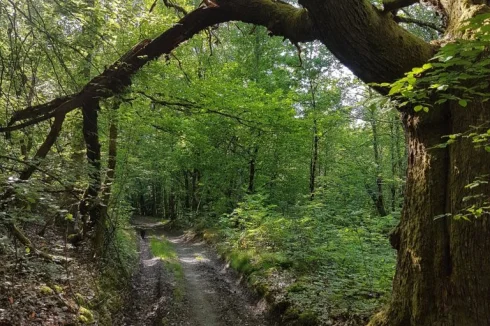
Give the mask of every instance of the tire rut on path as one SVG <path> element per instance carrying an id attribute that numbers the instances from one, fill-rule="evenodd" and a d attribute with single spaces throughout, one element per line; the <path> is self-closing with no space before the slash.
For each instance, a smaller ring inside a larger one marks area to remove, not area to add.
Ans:
<path id="1" fill-rule="evenodd" d="M 140 325 L 143 326 L 161 325 L 161 318 L 164 313 L 170 298 L 165 293 L 171 291 L 169 284 L 163 281 L 168 274 L 163 267 L 163 263 L 160 259 L 153 257 L 150 250 L 148 241 L 141 239 L 139 245 L 140 249 L 139 266 L 137 273 L 133 277 L 130 301 L 123 312 L 122 321 L 118 324 L 126 326 Z"/>
<path id="2" fill-rule="evenodd" d="M 202 242 L 186 241 L 184 235 L 171 235 L 167 234 L 167 238 L 174 246 L 183 271 L 184 298 L 175 305 L 174 312 L 182 309 L 186 313 L 164 319 L 164 325 L 181 326 L 187 325 L 198 326 L 225 326 L 229 325 L 258 326 L 272 325 L 263 317 L 264 308 L 239 282 L 236 276 L 219 260 L 217 255 Z"/>

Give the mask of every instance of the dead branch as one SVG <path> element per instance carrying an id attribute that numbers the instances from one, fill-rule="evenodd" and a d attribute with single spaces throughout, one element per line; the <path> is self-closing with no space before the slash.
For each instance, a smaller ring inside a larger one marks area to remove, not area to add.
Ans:
<path id="1" fill-rule="evenodd" d="M 60 264 L 65 263 L 72 261 L 72 259 L 67 257 L 61 256 L 52 255 L 44 252 L 36 248 L 23 232 L 13 223 L 8 223 L 7 226 L 13 235 L 24 245 L 32 252 L 42 258 L 48 261 Z"/>

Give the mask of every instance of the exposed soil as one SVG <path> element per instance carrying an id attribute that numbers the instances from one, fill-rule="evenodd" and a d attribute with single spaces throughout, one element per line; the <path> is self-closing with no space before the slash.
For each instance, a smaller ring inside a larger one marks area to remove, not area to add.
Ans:
<path id="1" fill-rule="evenodd" d="M 217 326 L 237 325 L 244 326 L 263 326 L 276 324 L 265 318 L 265 302 L 259 300 L 241 283 L 237 275 L 226 266 L 219 258 L 216 253 L 203 242 L 188 239 L 183 233 L 168 232 L 153 225 L 140 225 L 142 229 L 147 229 L 145 239 L 140 239 L 140 258 L 139 269 L 134 277 L 132 294 L 121 325 Z M 177 254 L 179 267 L 158 258 L 153 257 L 150 250 L 150 237 L 164 237 L 172 243 Z"/>

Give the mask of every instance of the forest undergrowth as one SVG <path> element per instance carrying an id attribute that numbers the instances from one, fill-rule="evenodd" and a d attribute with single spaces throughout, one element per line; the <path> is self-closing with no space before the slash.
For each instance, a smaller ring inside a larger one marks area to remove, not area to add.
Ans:
<path id="1" fill-rule="evenodd" d="M 226 214 L 210 223 L 209 217 L 201 224 L 196 226 L 196 231 L 209 242 L 214 244 L 218 252 L 228 261 L 230 266 L 244 275 L 247 281 L 257 293 L 265 297 L 275 312 L 283 316 L 285 321 L 296 320 L 301 324 L 318 323 L 325 325 L 336 323 L 344 325 L 363 325 L 371 314 L 381 307 L 389 298 L 396 256 L 387 239 L 389 232 L 397 221 L 392 217 L 374 218 L 360 212 L 351 212 L 347 217 L 333 212 L 329 214 L 327 208 L 320 203 L 314 201 L 306 205 L 297 207 L 294 216 L 283 216 L 274 205 L 267 204 L 267 199 L 259 194 L 246 197 L 231 214 Z"/>

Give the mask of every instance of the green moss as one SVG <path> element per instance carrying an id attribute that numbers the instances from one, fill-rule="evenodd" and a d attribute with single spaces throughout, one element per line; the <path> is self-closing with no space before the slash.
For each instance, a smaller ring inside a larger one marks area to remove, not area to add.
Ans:
<path id="1" fill-rule="evenodd" d="M 287 292 L 297 293 L 300 292 L 304 291 L 307 289 L 306 286 L 303 282 L 296 282 L 292 284 L 287 288 Z"/>
<path id="2" fill-rule="evenodd" d="M 283 254 L 274 252 L 275 253 L 270 253 L 266 252 L 261 254 L 260 253 L 258 260 L 258 269 L 262 269 L 266 270 L 275 267 L 279 267 L 283 269 L 287 269 L 293 266 L 293 262 L 289 259 Z"/>
<path id="3" fill-rule="evenodd" d="M 297 320 L 300 313 L 298 309 L 296 308 L 290 307 L 284 312 L 283 317 L 283 319 L 286 321 Z"/>
<path id="4" fill-rule="evenodd" d="M 49 286 L 45 285 L 44 285 L 39 288 L 39 289 L 41 293 L 41 294 L 46 295 L 50 295 L 54 293 L 53 288 L 52 290 Z"/>
<path id="5" fill-rule="evenodd" d="M 305 311 L 301 312 L 297 307 L 288 307 L 285 312 L 284 311 L 283 317 L 285 321 L 293 322 L 295 325 L 310 326 L 318 325 L 318 319 L 316 314 L 310 311 Z"/>
<path id="6" fill-rule="evenodd" d="M 86 300 L 85 299 L 80 293 L 76 293 L 75 296 L 75 300 L 77 304 L 82 305 L 86 304 Z"/>
<path id="7" fill-rule="evenodd" d="M 183 300 L 185 292 L 184 289 L 184 272 L 182 267 L 178 261 L 168 261 L 166 262 L 173 274 L 176 281 L 176 286 L 173 292 L 174 298 L 175 300 L 179 301 Z"/>
<path id="8" fill-rule="evenodd" d="M 300 325 L 309 326 L 314 326 L 318 324 L 318 319 L 316 314 L 310 311 L 306 311 L 299 314 L 298 319 L 298 321 Z"/>
<path id="9" fill-rule="evenodd" d="M 246 252 L 235 251 L 230 254 L 229 258 L 230 262 L 230 266 L 234 269 L 246 275 L 248 275 L 254 271 L 254 267 L 252 264 L 250 255 Z"/>
<path id="10" fill-rule="evenodd" d="M 53 287 L 55 292 L 58 293 L 58 294 L 63 292 L 63 288 L 62 287 L 58 285 L 54 285 Z"/>
<path id="11" fill-rule="evenodd" d="M 97 323 L 102 326 L 114 325 L 112 318 L 116 311 L 120 311 L 123 304 L 123 299 L 122 295 L 130 284 L 130 276 L 132 272 L 138 265 L 137 243 L 140 238 L 131 230 L 126 224 L 127 228 L 123 227 L 117 230 L 115 240 L 114 248 L 117 248 L 118 254 L 116 255 L 111 252 L 107 252 L 107 264 L 97 280 L 97 296 L 89 302 L 85 297 L 80 294 L 75 294 L 75 300 L 80 306 L 88 307 L 97 314 Z M 113 258 L 118 257 L 118 259 Z"/>
<path id="12" fill-rule="evenodd" d="M 78 319 L 82 324 L 87 324 L 89 323 L 89 319 L 86 317 L 82 315 L 80 315 L 79 314 Z"/>
<path id="13" fill-rule="evenodd" d="M 269 288 L 265 282 L 258 282 L 252 285 L 255 290 L 258 295 L 265 297 L 269 292 Z"/>
<path id="14" fill-rule="evenodd" d="M 218 242 L 219 238 L 218 232 L 216 230 L 212 229 L 205 229 L 202 234 L 203 239 L 207 242 L 213 244 Z"/>
<path id="15" fill-rule="evenodd" d="M 94 322 L 94 316 L 92 312 L 88 309 L 83 307 L 84 306 L 80 306 L 79 311 L 79 317 L 80 321 L 85 320 L 82 322 L 86 323 L 90 323 Z"/>
<path id="16" fill-rule="evenodd" d="M 173 292 L 174 300 L 181 301 L 184 297 L 184 272 L 182 267 L 178 259 L 178 256 L 172 244 L 166 239 L 162 237 L 163 238 L 152 238 L 150 242 L 150 246 L 152 254 L 157 257 L 163 260 L 166 265 L 172 273 L 174 277 L 176 282 L 176 286 Z"/>

